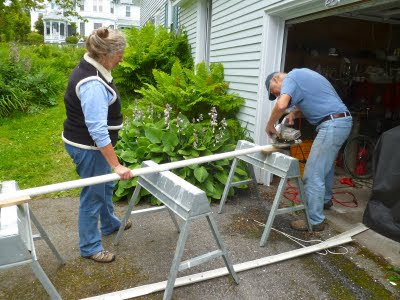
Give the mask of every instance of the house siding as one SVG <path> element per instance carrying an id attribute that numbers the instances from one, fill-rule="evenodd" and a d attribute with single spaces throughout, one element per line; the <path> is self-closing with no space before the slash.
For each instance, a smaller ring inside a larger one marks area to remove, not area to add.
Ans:
<path id="1" fill-rule="evenodd" d="M 164 8 L 167 1 L 165 0 L 142 0 L 141 2 L 141 6 L 140 25 L 141 27 L 151 18 L 161 9 L 164 11 L 161 13 L 161 17 L 162 23 L 160 24 L 164 24 L 165 14 Z"/>
<path id="2" fill-rule="evenodd" d="M 238 117 L 244 127 L 246 127 L 253 138 L 255 137 L 256 128 L 257 104 L 259 98 L 258 91 L 258 85 L 260 73 L 264 9 L 269 5 L 275 1 L 270 1 L 248 0 L 244 1 L 238 0 L 214 0 L 212 10 L 212 21 L 210 51 L 210 62 L 220 62 L 224 65 L 225 73 L 225 79 L 230 85 L 229 91 L 237 93 L 245 99 L 245 103 L 238 115 Z"/>
<path id="3" fill-rule="evenodd" d="M 186 32 L 188 36 L 189 43 L 191 47 L 192 55 L 193 59 L 195 59 L 196 55 L 196 50 L 197 28 L 197 4 L 194 0 L 193 2 L 189 2 L 184 5 L 181 9 L 180 11 L 180 15 L 179 26 L 182 26 Z"/>

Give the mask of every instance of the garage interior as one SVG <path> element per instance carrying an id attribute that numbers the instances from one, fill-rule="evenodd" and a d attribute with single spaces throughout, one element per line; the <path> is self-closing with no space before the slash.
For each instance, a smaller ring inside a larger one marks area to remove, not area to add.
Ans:
<path id="1" fill-rule="evenodd" d="M 353 115 L 353 128 L 351 136 L 362 134 L 370 137 L 375 143 L 383 132 L 400 125 L 400 2 L 388 4 L 326 17 L 294 24 L 287 25 L 287 43 L 284 67 L 284 71 L 288 72 L 295 68 L 306 67 L 318 72 L 327 78 L 332 84 Z M 302 132 L 302 140 L 311 141 L 316 135 L 314 126 L 309 125 L 307 121 L 301 120 L 294 125 Z"/>

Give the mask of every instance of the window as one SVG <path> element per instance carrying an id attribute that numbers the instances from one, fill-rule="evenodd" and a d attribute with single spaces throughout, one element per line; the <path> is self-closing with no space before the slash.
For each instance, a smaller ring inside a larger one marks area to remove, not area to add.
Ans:
<path id="1" fill-rule="evenodd" d="M 172 20 L 171 29 L 172 31 L 176 31 L 178 30 L 179 22 L 179 8 L 178 6 L 174 6 L 172 12 Z"/>
<path id="2" fill-rule="evenodd" d="M 50 35 L 50 22 L 46 22 L 46 35 Z"/>
<path id="3" fill-rule="evenodd" d="M 93 0 L 93 11 L 96 12 L 97 12 L 97 0 Z"/>
<path id="4" fill-rule="evenodd" d="M 76 35 L 76 26 L 71 25 L 73 24 L 68 24 L 67 27 L 67 35 L 69 36 Z"/>
<path id="5" fill-rule="evenodd" d="M 101 12 L 103 11 L 103 1 L 102 0 L 98 0 L 98 11 Z"/>
<path id="6" fill-rule="evenodd" d="M 102 27 L 102 23 L 94 23 L 94 29 L 98 29 L 98 28 Z"/>
<path id="7" fill-rule="evenodd" d="M 86 23 L 82 22 L 80 24 L 80 34 L 81 36 L 85 36 L 85 24 Z"/>
<path id="8" fill-rule="evenodd" d="M 168 20 L 169 16 L 168 11 L 169 11 L 168 7 L 168 3 L 169 2 L 165 3 L 164 9 L 165 13 L 164 23 L 164 27 L 167 28 L 169 27 Z"/>
<path id="9" fill-rule="evenodd" d="M 60 35 L 63 36 L 65 35 L 65 25 L 66 24 L 62 23 L 60 25 Z"/>
<path id="10" fill-rule="evenodd" d="M 114 2 L 111 2 L 110 5 L 110 13 L 113 14 L 114 14 Z"/>
<path id="11" fill-rule="evenodd" d="M 131 15 L 130 10 L 130 6 L 126 6 L 126 17 L 130 17 Z"/>
<path id="12" fill-rule="evenodd" d="M 55 35 L 59 33 L 59 23 L 55 22 L 53 22 L 52 25 L 52 34 Z"/>
<path id="13" fill-rule="evenodd" d="M 79 3 L 80 11 L 84 11 L 85 10 L 84 5 L 84 0 L 83 0 L 79 1 Z"/>

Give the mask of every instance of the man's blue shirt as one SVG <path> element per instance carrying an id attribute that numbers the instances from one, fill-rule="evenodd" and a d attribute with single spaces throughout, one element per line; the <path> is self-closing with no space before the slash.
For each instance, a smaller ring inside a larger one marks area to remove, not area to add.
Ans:
<path id="1" fill-rule="evenodd" d="M 281 94 L 287 94 L 292 98 L 289 107 L 296 106 L 303 114 L 306 119 L 312 124 L 316 124 L 321 121 L 324 117 L 329 115 L 349 111 L 329 81 L 324 77 L 318 73 L 309 69 L 303 68 L 301 69 L 295 69 L 288 73 L 282 83 Z"/>

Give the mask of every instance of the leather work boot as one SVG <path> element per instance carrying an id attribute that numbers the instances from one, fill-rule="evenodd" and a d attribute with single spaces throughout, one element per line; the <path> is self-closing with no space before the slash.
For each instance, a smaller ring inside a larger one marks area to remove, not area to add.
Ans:
<path id="1" fill-rule="evenodd" d="M 308 231 L 308 227 L 306 221 L 302 219 L 297 220 L 293 221 L 292 221 L 290 225 L 291 225 L 291 228 L 300 231 Z M 324 222 L 321 222 L 321 223 L 313 225 L 311 225 L 313 231 L 323 231 L 325 226 Z"/>
<path id="2" fill-rule="evenodd" d="M 115 260 L 115 255 L 109 251 L 103 250 L 91 256 L 85 256 L 83 257 L 89 259 L 102 263 L 109 263 Z"/>
<path id="3" fill-rule="evenodd" d="M 127 230 L 131 228 L 132 226 L 132 221 L 130 220 L 128 220 L 125 225 L 124 228 L 124 230 Z M 116 228 L 113 232 L 110 233 L 105 235 L 105 234 L 102 235 L 106 236 L 110 235 L 118 231 L 119 229 L 120 228 Z"/>
<path id="4" fill-rule="evenodd" d="M 333 205 L 333 201 L 331 200 L 325 203 L 324 204 L 324 210 L 329 210 Z"/>

